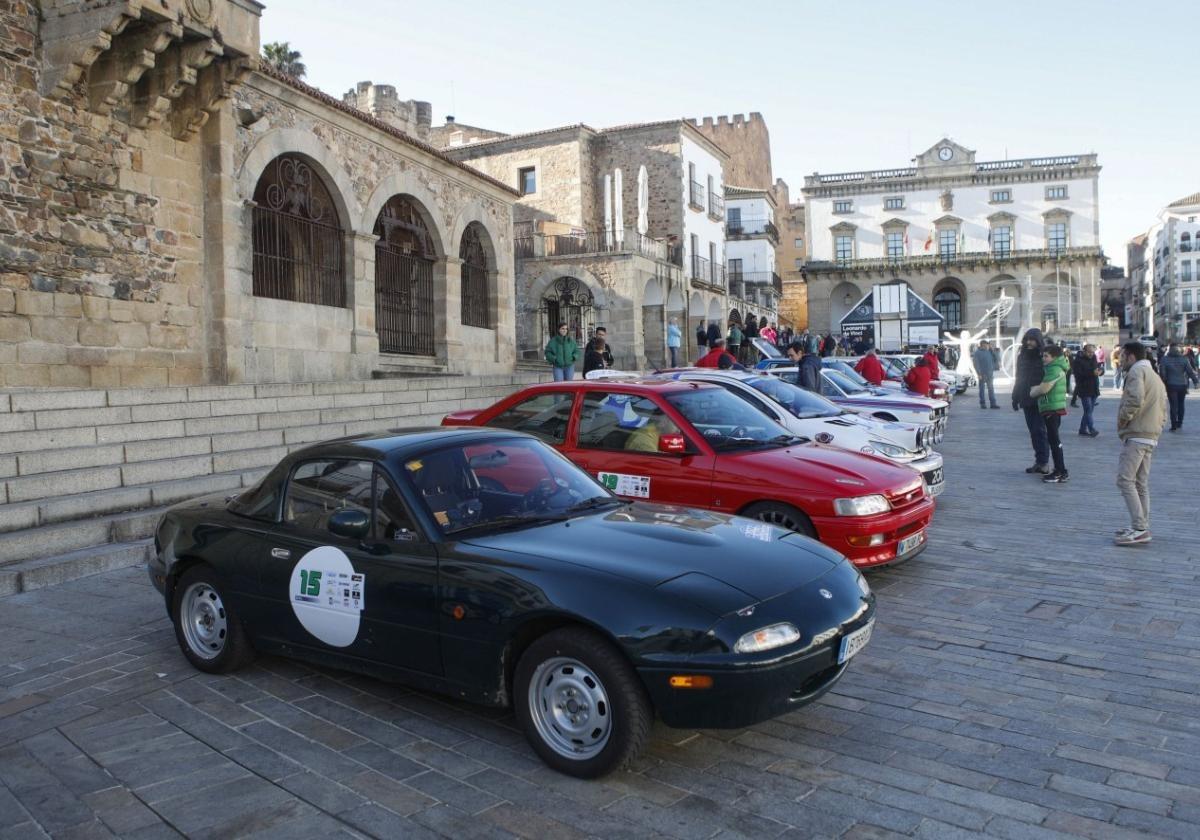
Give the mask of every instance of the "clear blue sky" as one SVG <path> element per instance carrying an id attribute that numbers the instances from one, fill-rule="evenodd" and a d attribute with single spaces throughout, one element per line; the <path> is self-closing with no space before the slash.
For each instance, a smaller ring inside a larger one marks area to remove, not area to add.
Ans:
<path id="1" fill-rule="evenodd" d="M 1126 240 L 1147 228 L 1161 206 L 1200 189 L 1200 71 L 1200 9 L 1195 2 L 1126 3 L 1119 0 L 965 2 L 710 2 L 613 1 L 587 5 L 469 0 L 451 3 L 384 0 L 269 0 L 262 22 L 262 41 L 288 41 L 303 54 L 310 83 L 338 97 L 361 79 L 395 85 L 401 97 L 432 101 L 435 125 L 450 112 L 463 122 L 515 133 L 583 121 L 596 127 L 676 117 L 762 112 L 771 132 L 774 174 L 787 180 L 796 201 L 805 174 L 900 166 L 945 134 L 977 152 L 980 160 L 1097 152 L 1103 168 L 1100 179 L 1102 245 L 1115 264 L 1124 265 Z"/>

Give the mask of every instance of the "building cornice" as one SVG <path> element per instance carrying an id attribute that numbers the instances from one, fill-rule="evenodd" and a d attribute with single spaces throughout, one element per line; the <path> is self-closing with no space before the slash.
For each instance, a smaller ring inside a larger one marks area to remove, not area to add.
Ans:
<path id="1" fill-rule="evenodd" d="M 1063 157 L 979 163 L 965 173 L 960 166 L 956 171 L 944 173 L 914 167 L 823 175 L 819 173 L 806 177 L 802 193 L 806 200 L 872 193 L 897 193 L 928 189 L 943 189 L 948 187 L 1001 186 L 1017 183 L 1039 183 L 1097 177 L 1101 169 L 1095 154 Z"/>

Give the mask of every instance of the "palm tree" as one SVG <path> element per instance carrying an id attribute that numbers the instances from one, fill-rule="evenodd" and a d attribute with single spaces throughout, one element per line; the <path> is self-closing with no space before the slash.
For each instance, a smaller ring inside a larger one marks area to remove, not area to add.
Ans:
<path id="1" fill-rule="evenodd" d="M 304 77 L 306 73 L 306 67 L 301 61 L 302 56 L 300 52 L 292 50 L 289 42 L 273 42 L 262 46 L 263 58 L 268 65 L 281 72 L 299 79 Z"/>

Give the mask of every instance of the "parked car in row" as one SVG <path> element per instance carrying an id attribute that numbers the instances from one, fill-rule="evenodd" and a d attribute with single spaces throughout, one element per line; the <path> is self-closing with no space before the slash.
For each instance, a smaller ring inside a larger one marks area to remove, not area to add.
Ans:
<path id="1" fill-rule="evenodd" d="M 936 436 L 935 424 L 929 423 L 920 426 L 881 420 L 841 408 L 823 397 L 776 377 L 759 372 L 722 371 L 707 369 L 682 369 L 662 372 L 662 376 L 682 381 L 701 381 L 716 384 L 735 394 L 790 431 L 811 441 L 869 455 L 874 455 L 917 469 L 923 476 L 931 496 L 941 495 L 945 487 L 942 456 L 931 448 Z"/>
<path id="2" fill-rule="evenodd" d="M 837 364 L 832 367 L 840 371 L 857 384 L 869 388 L 880 387 L 902 392 L 911 396 L 922 396 L 908 388 L 904 378 L 909 366 L 895 357 L 885 356 L 877 356 L 883 369 L 885 378 L 880 386 L 874 386 L 857 372 L 856 367 L 862 357 L 847 357 L 836 360 Z M 930 398 L 950 402 L 954 391 L 949 382 L 943 379 L 935 379 L 930 382 Z"/>
<path id="3" fill-rule="evenodd" d="M 858 566 L 873 566 L 907 559 L 922 551 L 935 506 L 918 471 L 875 457 L 806 442 L 739 397 L 716 385 L 652 377 L 547 383 L 530 386 L 481 411 L 459 411 L 444 418 L 445 425 L 483 425 L 526 432 L 541 437 L 620 496 L 737 514 L 812 536 L 850 558 Z"/>
<path id="4" fill-rule="evenodd" d="M 656 716 L 670 727 L 739 728 L 798 709 L 830 690 L 871 637 L 875 607 L 868 583 L 839 553 L 780 528 L 732 515 L 624 501 L 538 439 L 504 430 L 433 428 L 355 436 L 306 447 L 288 455 L 255 486 L 235 498 L 217 494 L 175 505 L 161 519 L 147 572 L 163 598 L 183 654 L 199 671 L 232 672 L 261 651 L 401 682 L 479 703 L 512 708 L 532 748 L 551 767 L 574 776 L 595 778 L 635 759 Z M 603 417 L 621 418 L 625 407 L 606 402 Z"/>

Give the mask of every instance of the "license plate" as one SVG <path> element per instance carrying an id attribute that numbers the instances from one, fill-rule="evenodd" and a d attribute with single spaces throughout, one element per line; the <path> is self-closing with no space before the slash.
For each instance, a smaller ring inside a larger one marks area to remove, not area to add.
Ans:
<path id="1" fill-rule="evenodd" d="M 932 489 L 934 486 L 943 484 L 944 478 L 943 468 L 937 468 L 925 474 L 925 480 L 927 485 Z"/>
<path id="2" fill-rule="evenodd" d="M 923 532 L 919 532 L 899 541 L 896 553 L 898 557 L 906 554 L 922 544 L 924 537 Z"/>
<path id="3" fill-rule="evenodd" d="M 871 638 L 874 620 L 872 619 L 866 626 L 843 637 L 841 641 L 837 661 L 839 665 L 846 662 L 865 647 Z"/>

